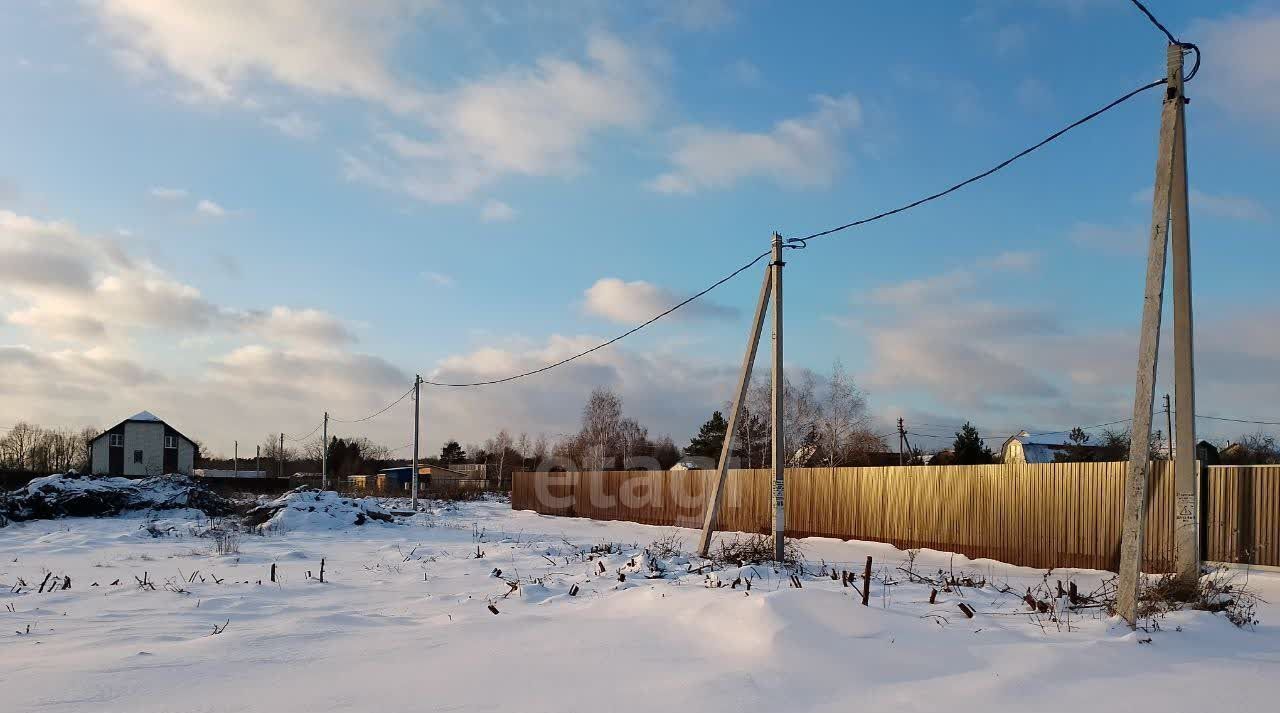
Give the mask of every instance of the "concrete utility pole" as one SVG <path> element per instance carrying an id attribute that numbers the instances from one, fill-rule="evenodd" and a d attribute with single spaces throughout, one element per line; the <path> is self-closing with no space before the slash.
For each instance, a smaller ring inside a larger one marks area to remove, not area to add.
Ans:
<path id="1" fill-rule="evenodd" d="M 1172 415 L 1170 394 L 1166 393 L 1164 396 L 1164 408 L 1166 415 L 1166 423 L 1168 430 L 1167 456 L 1172 460 L 1174 452 L 1174 434 L 1172 422 Z"/>
<path id="2" fill-rule="evenodd" d="M 1139 586 L 1147 510 L 1147 481 L 1150 462 L 1150 437 L 1164 286 L 1171 202 L 1176 191 L 1183 213 L 1180 232 L 1186 229 L 1186 199 L 1185 166 L 1179 172 L 1179 182 L 1175 185 L 1174 167 L 1186 154 L 1176 149 L 1184 118 L 1183 71 L 1183 46 L 1169 43 L 1166 53 L 1168 80 L 1162 111 L 1153 199 L 1152 221 L 1136 379 L 1131 444 L 1126 479 L 1117 603 L 1118 612 L 1132 627 L 1136 626 Z M 1198 576 L 1199 568 L 1197 547 L 1194 467 L 1190 468 L 1190 493 L 1184 492 L 1175 461 L 1175 489 L 1177 501 L 1175 532 L 1175 555 L 1180 576 Z M 1180 429 L 1184 412 L 1194 420 L 1194 401 L 1188 356 L 1175 361 L 1175 367 L 1188 370 L 1187 391 L 1179 390 L 1180 374 L 1175 377 L 1175 392 L 1178 398 Z M 1186 348 L 1190 350 L 1190 292 L 1184 296 L 1175 294 L 1175 334 L 1181 322 L 1187 331 Z M 1188 253 L 1183 253 L 1182 262 L 1186 267 L 1186 278 L 1175 282 L 1175 292 L 1180 285 L 1190 290 Z M 1189 552 L 1184 530 L 1188 519 L 1191 531 Z M 1180 314 L 1176 304 L 1185 300 L 1186 314 Z M 1194 466 L 1194 446 L 1182 449 L 1190 454 Z"/>
<path id="3" fill-rule="evenodd" d="M 899 417 L 897 420 L 897 427 L 899 438 L 899 464 L 900 466 L 904 465 L 903 451 L 905 435 L 904 422 L 903 418 Z"/>
<path id="4" fill-rule="evenodd" d="M 775 231 L 772 246 L 772 260 L 770 264 L 773 311 L 772 410 L 772 448 L 773 498 L 774 512 L 773 517 L 774 561 L 781 562 L 784 558 L 785 509 L 785 466 L 787 455 L 784 433 L 785 423 L 784 415 L 785 377 L 783 370 L 783 293 L 782 269 L 785 264 L 782 259 L 783 249 L 783 238 Z"/>
<path id="5" fill-rule="evenodd" d="M 322 490 L 328 490 L 328 477 L 327 456 L 329 443 L 328 434 L 328 427 L 329 415 L 326 410 L 323 419 L 322 444 Z"/>
<path id="6" fill-rule="evenodd" d="M 1174 539 L 1176 574 L 1183 582 L 1197 582 L 1201 573 L 1201 559 L 1199 531 L 1199 479 L 1196 464 L 1193 295 L 1190 245 L 1185 106 L 1187 102 L 1180 70 L 1177 76 L 1175 105 L 1177 116 L 1171 169 L 1170 230 L 1173 290 L 1175 399 L 1178 408 L 1174 414 L 1175 431 L 1170 430 L 1171 447 L 1174 451 L 1175 527 Z M 1179 66 L 1182 54 L 1179 47 Z"/>
<path id="7" fill-rule="evenodd" d="M 416 512 L 418 507 L 419 471 L 418 461 L 419 453 L 420 386 L 422 382 L 420 375 L 415 375 L 414 390 L 414 428 L 411 485 L 412 490 L 411 501 L 411 508 Z"/>
<path id="8" fill-rule="evenodd" d="M 238 440 L 233 441 L 233 474 L 238 478 Z"/>
<path id="9" fill-rule="evenodd" d="M 726 433 L 717 467 L 717 476 L 704 515 L 704 523 L 699 542 L 698 552 L 704 557 L 708 556 L 713 532 L 719 515 L 732 447 L 742 409 L 750 383 L 753 366 L 757 352 L 771 291 L 772 267 L 766 267 L 765 273 L 752 323 L 730 414 Z"/>

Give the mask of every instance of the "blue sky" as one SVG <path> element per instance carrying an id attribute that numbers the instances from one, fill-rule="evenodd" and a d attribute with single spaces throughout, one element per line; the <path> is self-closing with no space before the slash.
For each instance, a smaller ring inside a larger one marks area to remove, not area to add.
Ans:
<path id="1" fill-rule="evenodd" d="M 106 424 L 147 407 L 221 451 L 271 432 L 306 433 L 323 410 L 360 417 L 400 395 L 415 371 L 451 380 L 490 378 L 555 360 L 637 323 L 766 249 L 771 231 L 800 235 L 902 203 L 960 180 L 1162 73 L 1163 39 L 1126 1 L 1079 0 L 896 3 L 640 2 L 157 2 L 15 3 L 0 24 L 0 82 L 7 93 L 0 134 L 0 360 L 8 364 L 0 427 L 26 417 L 50 425 Z M 985 182 L 913 212 L 828 238 L 787 256 L 788 364 L 823 371 L 839 356 L 868 393 L 877 422 L 976 423 L 992 434 L 1102 422 L 1129 416 L 1159 102 L 1151 91 Z M 1280 4 L 1155 2 L 1151 5 L 1174 32 L 1205 49 L 1204 71 L 1188 88 L 1200 413 L 1280 418 L 1275 222 L 1280 212 L 1272 169 L 1280 146 Z M 516 384 L 466 392 L 426 392 L 427 440 L 482 438 L 498 427 L 551 435 L 570 430 L 591 385 L 611 384 L 652 431 L 683 439 L 727 395 L 760 276 L 755 270 L 712 293 L 709 302 L 572 367 Z M 396 447 L 410 438 L 399 410 L 359 431 Z M 1205 423 L 1208 436 L 1240 432 Z"/>

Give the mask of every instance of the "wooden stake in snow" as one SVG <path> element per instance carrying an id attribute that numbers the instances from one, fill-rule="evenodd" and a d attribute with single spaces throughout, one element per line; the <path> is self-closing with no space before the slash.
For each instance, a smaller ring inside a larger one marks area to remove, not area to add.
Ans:
<path id="1" fill-rule="evenodd" d="M 867 556 L 862 581 L 862 586 L 861 593 L 863 606 L 869 606 L 869 590 L 872 568 L 872 556 Z"/>
<path id="2" fill-rule="evenodd" d="M 319 579 L 320 583 L 324 583 L 325 558 L 322 559 L 319 571 Z"/>

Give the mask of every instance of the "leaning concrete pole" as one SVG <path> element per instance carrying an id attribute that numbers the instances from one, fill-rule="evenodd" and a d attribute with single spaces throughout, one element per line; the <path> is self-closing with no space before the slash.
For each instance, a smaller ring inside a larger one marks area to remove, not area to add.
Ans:
<path id="1" fill-rule="evenodd" d="M 749 385 L 771 292 L 771 267 L 766 267 L 765 273 L 745 351 L 725 437 L 718 463 L 717 476 L 705 509 L 703 529 L 700 536 L 698 552 L 703 558 L 708 556 L 712 538 L 722 503 L 723 494 L 732 447 L 743 405 Z"/>
<path id="2" fill-rule="evenodd" d="M 772 459 L 773 532 L 774 558 L 778 563 L 784 560 L 785 504 L 785 488 L 784 479 L 787 454 L 784 433 L 785 424 L 784 413 L 785 380 L 783 360 L 783 296 L 782 267 L 783 241 L 781 235 L 774 233 L 770 268 L 772 287 L 773 350 L 772 359 Z"/>
<path id="3" fill-rule="evenodd" d="M 1170 189 L 1170 225 L 1176 410 L 1174 415 L 1177 448 L 1174 452 L 1175 520 L 1174 542 L 1176 575 L 1184 582 L 1197 582 L 1200 575 L 1198 482 L 1199 475 L 1196 463 L 1193 302 L 1189 226 L 1188 189 L 1184 87 L 1180 71 L 1170 75 L 1169 88 L 1176 113 Z M 1178 50 L 1180 67 L 1181 47 L 1170 47 L 1170 51 Z"/>
<path id="4" fill-rule="evenodd" d="M 1166 264 L 1170 199 L 1171 170 L 1175 132 L 1181 100 L 1182 47 L 1172 44 L 1168 46 L 1167 59 L 1169 84 L 1162 110 L 1154 188 L 1152 218 L 1138 357 L 1129 459 L 1125 483 L 1117 606 L 1117 612 L 1132 626 L 1136 626 L 1139 582 L 1147 512 L 1147 481 L 1150 464 L 1150 438 Z"/>

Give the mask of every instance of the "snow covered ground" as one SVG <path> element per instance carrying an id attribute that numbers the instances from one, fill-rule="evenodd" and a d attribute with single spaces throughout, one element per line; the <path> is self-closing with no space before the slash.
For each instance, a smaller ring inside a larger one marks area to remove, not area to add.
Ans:
<path id="1" fill-rule="evenodd" d="M 1256 628 L 1239 630 L 1217 614 L 1179 611 L 1160 620 L 1158 630 L 1131 632 L 1089 608 L 1076 613 L 1069 626 L 1028 614 L 1020 595 L 1046 582 L 1043 572 L 924 551 L 909 568 L 935 576 L 940 569 L 988 583 L 940 593 L 930 606 L 930 586 L 910 581 L 906 553 L 881 544 L 812 539 L 800 541 L 807 562 L 800 589 L 767 566 L 698 573 L 682 557 L 645 555 L 644 547 L 674 533 L 690 548 L 694 531 L 516 513 L 502 502 L 440 506 L 395 525 L 366 517 L 365 524 L 341 526 L 337 503 L 322 517 L 304 509 L 277 517 L 260 534 L 241 534 L 237 554 L 217 554 L 208 519 L 193 511 L 19 522 L 0 531 L 0 711 L 327 711 L 331 710 L 688 711 L 1089 711 L 1275 711 L 1280 691 L 1280 574 L 1250 573 L 1250 586 L 1264 598 Z M 867 554 L 876 558 L 870 606 L 862 608 L 855 590 L 829 577 L 830 568 L 860 572 Z M 1056 571 L 1047 580 L 1092 592 L 1105 573 Z M 957 606 L 963 600 L 978 612 L 969 620 Z M 47 590 L 68 575 L 72 586 Z"/>

